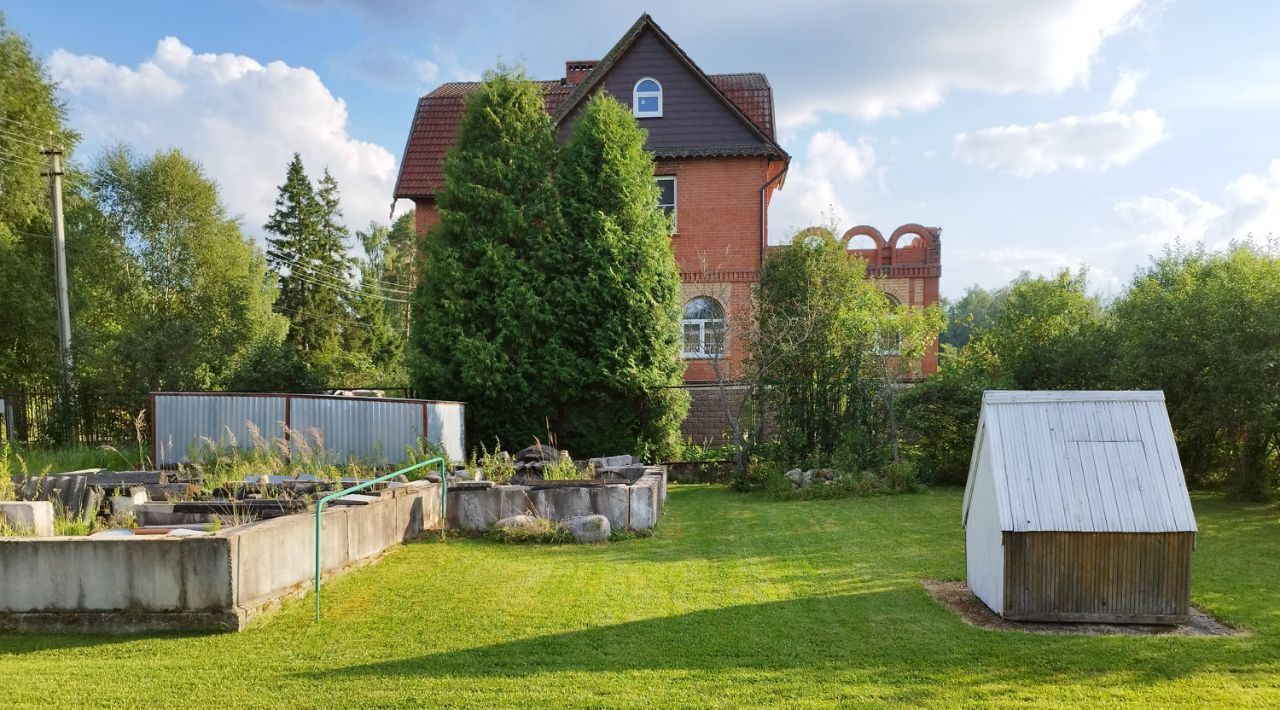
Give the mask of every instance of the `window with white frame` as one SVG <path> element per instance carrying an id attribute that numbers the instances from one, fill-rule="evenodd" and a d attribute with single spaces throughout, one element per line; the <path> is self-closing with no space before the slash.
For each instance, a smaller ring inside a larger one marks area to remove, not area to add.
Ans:
<path id="1" fill-rule="evenodd" d="M 633 88 L 633 116 L 637 118 L 657 118 L 663 116 L 663 91 L 659 81 L 646 77 L 636 82 Z"/>
<path id="2" fill-rule="evenodd" d="M 700 296 L 691 300 L 684 306 L 682 318 L 683 345 L 685 359 L 709 359 L 723 356 L 725 349 L 725 313 L 720 303 L 714 299 L 706 296 Z"/>
<path id="3" fill-rule="evenodd" d="M 657 176 L 656 180 L 659 190 L 658 206 L 670 217 L 672 234 L 677 232 L 677 217 L 676 176 Z"/>

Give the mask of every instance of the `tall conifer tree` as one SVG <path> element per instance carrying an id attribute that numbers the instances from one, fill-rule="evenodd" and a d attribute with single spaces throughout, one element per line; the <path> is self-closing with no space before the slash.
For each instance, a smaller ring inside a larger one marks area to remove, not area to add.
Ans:
<path id="1" fill-rule="evenodd" d="M 572 365 L 554 352 L 556 340 L 549 335 L 557 325 L 546 306 L 549 277 L 540 267 L 538 253 L 560 227 L 552 174 L 556 153 L 553 131 L 539 89 L 520 74 L 507 71 L 489 74 L 483 87 L 468 97 L 456 144 L 444 163 L 445 186 L 438 199 L 441 221 L 425 238 L 425 275 L 413 298 L 411 370 L 416 387 L 424 396 L 467 401 L 467 427 L 470 440 L 477 443 L 500 437 L 505 445 L 519 447 L 546 433 L 548 407 L 557 401 L 556 384 L 566 381 L 555 369 Z"/>
<path id="2" fill-rule="evenodd" d="M 565 228 L 548 248 L 539 252 L 557 280 L 549 292 L 550 308 L 558 322 L 573 326 L 555 331 L 574 367 L 558 371 L 567 377 L 557 390 L 567 395 L 561 405 L 561 429 L 586 451 L 595 453 L 626 452 L 649 458 L 672 454 L 679 441 L 679 426 L 687 411 L 688 395 L 677 387 L 683 380 L 680 337 L 681 297 L 679 275 L 670 242 L 670 223 L 659 207 L 652 158 L 644 149 L 646 134 L 623 105 L 606 94 L 597 94 L 588 101 L 565 149 L 557 180 Z"/>

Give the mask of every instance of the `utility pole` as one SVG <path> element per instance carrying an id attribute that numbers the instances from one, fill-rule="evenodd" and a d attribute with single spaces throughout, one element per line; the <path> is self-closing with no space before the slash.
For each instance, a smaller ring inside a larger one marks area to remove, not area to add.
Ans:
<path id="1" fill-rule="evenodd" d="M 62 185 L 63 172 L 61 163 L 62 151 L 50 134 L 50 146 L 41 152 L 49 157 L 49 168 L 45 174 L 50 180 L 50 192 L 55 279 L 59 324 L 60 371 L 62 383 L 64 407 L 70 407 L 73 394 L 73 374 L 67 268 L 66 264 Z"/>

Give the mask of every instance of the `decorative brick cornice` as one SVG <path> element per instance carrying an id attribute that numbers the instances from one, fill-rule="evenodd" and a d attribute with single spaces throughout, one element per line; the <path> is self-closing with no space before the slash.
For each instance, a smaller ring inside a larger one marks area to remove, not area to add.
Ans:
<path id="1" fill-rule="evenodd" d="M 759 271 L 724 271 L 700 272 L 681 272 L 681 279 L 683 283 L 756 283 L 759 279 Z"/>

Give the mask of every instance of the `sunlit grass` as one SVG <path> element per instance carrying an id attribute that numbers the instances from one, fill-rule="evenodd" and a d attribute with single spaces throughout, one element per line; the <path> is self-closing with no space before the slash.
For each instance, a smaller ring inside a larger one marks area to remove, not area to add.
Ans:
<path id="1" fill-rule="evenodd" d="M 932 491 L 919 495 L 783 503 L 714 487 L 674 487 L 657 536 L 599 546 L 511 546 L 473 538 L 413 543 L 325 585 L 322 624 L 313 625 L 311 599 L 294 602 L 240 634 L 134 637 L 0 635 L 0 673 L 5 679 L 5 707 L 387 706 L 540 707 L 823 706 L 876 704 L 950 706 L 1277 706 L 1280 696 L 1280 527 L 1275 507 L 1231 504 L 1211 495 L 1194 498 L 1201 529 L 1194 561 L 1193 602 L 1253 634 L 1228 638 L 1043 636 L 987 631 L 968 626 L 928 597 L 919 579 L 964 577 L 959 490 Z"/>

